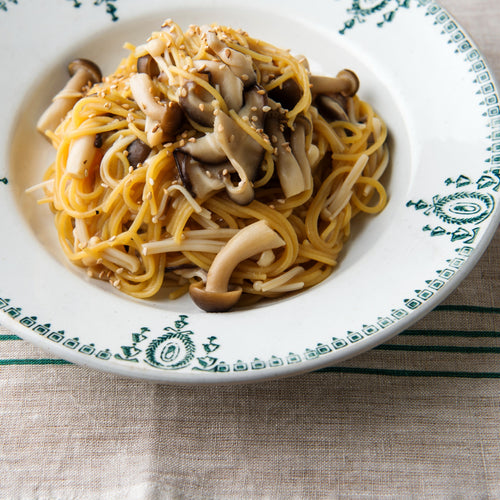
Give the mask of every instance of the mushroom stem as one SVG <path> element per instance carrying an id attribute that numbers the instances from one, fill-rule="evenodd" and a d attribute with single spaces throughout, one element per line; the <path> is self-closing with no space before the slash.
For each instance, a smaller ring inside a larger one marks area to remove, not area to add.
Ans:
<path id="1" fill-rule="evenodd" d="M 233 236 L 217 255 L 212 264 L 208 272 L 207 277 L 206 290 L 209 292 L 222 292 L 227 291 L 230 277 L 235 268 L 241 262 L 255 255 L 284 245 L 284 241 L 268 224 L 265 220 L 261 220 L 246 227 Z"/>
<path id="2" fill-rule="evenodd" d="M 356 74 L 350 70 L 344 69 L 338 73 L 336 78 L 314 75 L 310 77 L 310 82 L 312 86 L 312 90 L 313 94 L 324 94 L 328 95 L 339 94 L 339 93 L 345 97 L 351 97 L 355 95 L 359 88 L 359 80 Z"/>
<path id="3" fill-rule="evenodd" d="M 66 167 L 66 172 L 76 178 L 83 178 L 92 164 L 96 150 L 94 145 L 95 139 L 95 135 L 84 135 L 73 140 L 70 146 Z"/>
<path id="4" fill-rule="evenodd" d="M 232 273 L 239 263 L 257 254 L 283 246 L 285 242 L 268 224 L 264 219 L 245 227 L 229 240 L 216 256 L 209 269 L 205 289 L 198 283 L 191 284 L 190 294 L 194 302 L 202 309 L 208 312 L 220 312 L 228 310 L 238 301 L 241 294 L 241 287 L 229 291 L 229 281 Z"/>
<path id="5" fill-rule="evenodd" d="M 53 98 L 53 102 L 45 111 L 39 119 L 37 123 L 37 128 L 39 132 L 44 133 L 47 131 L 53 132 L 59 125 L 66 115 L 81 97 L 81 93 L 85 86 L 89 84 L 96 83 L 101 80 L 101 73 L 98 67 L 92 62 L 85 59 L 75 59 L 68 67 L 71 78 L 57 95 Z"/>
<path id="6" fill-rule="evenodd" d="M 149 145 L 152 147 L 159 145 L 166 137 L 174 134 L 182 119 L 182 112 L 178 104 L 172 101 L 167 104 L 159 100 L 154 92 L 154 85 L 150 76 L 145 73 L 136 73 L 130 79 L 130 87 L 132 95 L 139 107 L 146 114 L 146 124 L 145 128 Z"/>

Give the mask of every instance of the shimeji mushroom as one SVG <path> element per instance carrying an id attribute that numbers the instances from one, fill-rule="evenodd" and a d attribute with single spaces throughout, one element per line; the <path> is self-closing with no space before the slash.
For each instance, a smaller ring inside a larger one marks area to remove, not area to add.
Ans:
<path id="1" fill-rule="evenodd" d="M 177 129 L 182 119 L 182 112 L 178 104 L 173 101 L 167 103 L 161 102 L 155 94 L 153 82 L 150 76 L 145 73 L 135 73 L 130 79 L 130 87 L 132 95 L 139 107 L 146 114 L 146 122 L 145 129 L 149 146 L 153 147 L 158 145 L 177 131 Z"/>
<path id="2" fill-rule="evenodd" d="M 335 121 L 339 120 L 348 122 L 350 121 L 348 115 L 346 111 L 346 98 L 339 94 L 337 95 L 320 95 L 315 99 L 315 104 L 318 110 L 323 117 L 329 120 Z"/>
<path id="3" fill-rule="evenodd" d="M 101 81 L 102 75 L 98 66 L 93 62 L 86 59 L 79 58 L 72 61 L 68 66 L 68 71 L 71 78 L 64 87 L 53 99 L 53 101 L 40 118 L 37 123 L 37 129 L 42 133 L 49 131 L 53 132 L 61 122 L 69 111 L 81 97 L 81 93 L 85 87 Z"/>
<path id="4" fill-rule="evenodd" d="M 92 135 L 84 135 L 72 140 L 69 149 L 66 165 L 66 172 L 76 178 L 81 178 L 85 177 L 93 162 L 96 151 L 95 142 L 96 137 L 93 133 Z"/>
<path id="5" fill-rule="evenodd" d="M 203 282 L 193 283 L 190 287 L 190 295 L 197 306 L 208 312 L 220 312 L 227 311 L 236 304 L 242 293 L 241 287 L 230 288 L 229 284 L 232 273 L 238 264 L 251 257 L 266 251 L 281 247 L 286 243 L 264 220 L 260 220 L 245 227 L 229 240 L 216 256 L 208 270 L 206 283 L 203 287 Z"/>
<path id="6" fill-rule="evenodd" d="M 314 95 L 322 94 L 329 95 L 341 94 L 345 97 L 350 97 L 355 95 L 359 89 L 359 80 L 357 76 L 352 70 L 345 69 L 340 71 L 335 78 L 324 76 L 320 76 L 314 75 L 310 77 L 311 90 Z"/>

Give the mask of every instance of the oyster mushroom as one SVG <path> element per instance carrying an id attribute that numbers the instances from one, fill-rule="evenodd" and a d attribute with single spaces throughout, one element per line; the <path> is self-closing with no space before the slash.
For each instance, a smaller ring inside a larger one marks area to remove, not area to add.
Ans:
<path id="1" fill-rule="evenodd" d="M 195 195 L 200 196 L 202 191 L 206 193 L 207 185 L 217 190 L 225 188 L 231 199 L 241 205 L 250 204 L 254 197 L 254 192 L 252 182 L 262 161 L 264 151 L 261 145 L 244 130 L 238 124 L 233 118 L 219 110 L 214 121 L 214 131 L 193 142 L 188 143 L 177 150 L 183 153 L 188 154 L 191 158 L 176 154 L 176 159 L 179 172 L 185 171 L 185 176 L 191 190 Z M 245 104 L 241 108 L 238 114 L 242 119 L 251 123 L 257 129 L 262 129 L 264 122 L 266 96 L 260 92 L 260 87 L 256 86 L 244 94 Z M 237 184 L 233 184 L 230 174 L 235 172 L 239 179 Z M 208 176 L 207 180 L 203 182 L 203 175 Z M 191 176 L 196 173 L 196 182 Z"/>
<path id="2" fill-rule="evenodd" d="M 98 66 L 93 62 L 87 59 L 78 58 L 72 61 L 68 66 L 68 71 L 71 78 L 60 92 L 53 98 L 53 102 L 45 111 L 37 122 L 37 129 L 42 133 L 49 131 L 53 132 L 61 122 L 69 111 L 80 98 L 80 94 L 84 88 L 88 85 L 94 84 L 102 80 L 102 75 Z"/>
<path id="3" fill-rule="evenodd" d="M 242 290 L 239 286 L 230 290 L 229 282 L 234 269 L 243 261 L 255 255 L 283 246 L 285 242 L 264 220 L 260 220 L 245 227 L 229 240 L 216 256 L 208 271 L 206 285 L 201 282 L 191 284 L 189 291 L 191 297 L 198 307 L 208 312 L 221 312 L 226 311 L 233 307 L 240 298 Z"/>
<path id="4" fill-rule="evenodd" d="M 340 94 L 346 97 L 351 97 L 355 95 L 359 89 L 359 80 L 357 76 L 352 70 L 344 69 L 339 72 L 335 78 L 324 76 L 320 76 L 314 75 L 310 77 L 311 90 L 314 95 L 323 94 L 329 95 Z"/>
<path id="5" fill-rule="evenodd" d="M 145 128 L 149 145 L 153 147 L 158 145 L 165 140 L 173 136 L 177 130 L 182 120 L 182 112 L 178 104 L 172 101 L 167 103 L 163 102 L 155 95 L 153 82 L 150 76 L 145 73 L 136 73 L 130 79 L 130 87 L 132 95 L 139 107 L 146 114 L 146 124 Z"/>
<path id="6" fill-rule="evenodd" d="M 227 161 L 217 165 L 207 165 L 195 159 L 189 155 L 178 149 L 174 153 L 174 158 L 179 175 L 184 185 L 195 197 L 202 198 L 213 192 L 223 190 L 226 186 L 227 180 L 224 180 L 235 171 L 230 162 Z"/>
<path id="7" fill-rule="evenodd" d="M 291 134 L 290 139 L 290 145 L 295 158 L 300 167 L 304 181 L 304 189 L 307 190 L 312 188 L 312 179 L 311 166 L 306 149 L 306 137 L 312 133 L 312 124 L 308 119 L 301 115 L 296 118 L 294 125 L 294 129 Z"/>
<path id="8" fill-rule="evenodd" d="M 214 102 L 214 97 L 204 88 L 192 81 L 187 81 L 181 88 L 179 96 L 179 103 L 183 111 L 195 122 L 207 127 L 213 127 L 215 117 L 214 113 L 215 109 Z"/>
<path id="9" fill-rule="evenodd" d="M 227 64 L 211 60 L 194 60 L 193 64 L 197 71 L 201 73 L 209 73 L 210 77 L 210 81 L 212 85 L 217 86 L 229 109 L 239 110 L 243 104 L 243 81 L 233 73 Z"/>
<path id="10" fill-rule="evenodd" d="M 245 87 L 248 87 L 256 83 L 256 74 L 253 67 L 252 58 L 248 55 L 231 48 L 217 36 L 216 32 L 210 31 L 205 31 L 208 47 L 213 50 L 224 63 L 226 63 L 234 74 L 243 81 Z"/>
<path id="11" fill-rule="evenodd" d="M 284 123 L 281 122 L 281 115 L 276 109 L 269 113 L 266 128 L 272 144 L 275 149 L 275 161 L 277 174 L 284 194 L 286 198 L 294 196 L 301 193 L 307 189 L 303 171 L 306 167 L 302 168 L 294 155 L 290 143 L 285 137 L 284 131 L 285 131 Z"/>

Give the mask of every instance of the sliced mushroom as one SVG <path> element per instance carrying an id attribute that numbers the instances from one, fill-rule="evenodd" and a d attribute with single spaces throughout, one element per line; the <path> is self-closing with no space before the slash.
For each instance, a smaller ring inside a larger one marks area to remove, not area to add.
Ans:
<path id="1" fill-rule="evenodd" d="M 221 145 L 221 134 L 227 135 L 221 127 L 225 126 L 218 120 L 216 125 L 214 116 L 214 132 L 208 133 L 192 142 L 188 142 L 185 146 L 181 147 L 180 150 L 188 153 L 196 159 L 204 163 L 213 164 L 219 164 L 225 160 L 227 153 Z M 264 108 L 267 100 L 266 95 L 259 91 L 262 89 L 256 85 L 254 88 L 244 93 L 244 104 L 239 111 L 238 114 L 241 118 L 249 122 L 256 129 L 262 129 L 264 121 Z M 238 133 L 238 138 L 244 141 L 239 146 L 245 148 L 248 142 L 254 147 L 255 140 L 248 141 L 240 127 L 235 127 L 231 123 L 230 132 L 232 134 Z M 245 151 L 245 153 L 251 154 L 253 151 Z"/>
<path id="2" fill-rule="evenodd" d="M 134 99 L 137 103 L 139 107 L 146 115 L 146 131 L 149 145 L 153 147 L 173 136 L 177 130 L 182 120 L 182 112 L 178 104 L 172 101 L 167 103 L 163 102 L 155 95 L 153 82 L 150 76 L 145 73 L 136 73 L 130 79 L 130 88 Z"/>
<path id="3" fill-rule="evenodd" d="M 220 93 L 224 99 L 229 109 L 239 110 L 243 103 L 243 81 L 233 73 L 227 64 L 211 60 L 194 60 L 193 64 L 197 71 L 201 73 L 209 73 L 211 84 L 219 88 Z"/>
<path id="4" fill-rule="evenodd" d="M 179 96 L 179 103 L 183 111 L 195 122 L 207 127 L 213 127 L 215 117 L 214 113 L 215 109 L 214 102 L 214 97 L 204 88 L 192 81 L 188 81 L 181 88 Z"/>
<path id="5" fill-rule="evenodd" d="M 218 165 L 206 165 L 192 157 L 179 149 L 174 152 L 174 157 L 179 175 L 184 185 L 195 197 L 202 198 L 206 197 L 208 194 L 225 189 L 226 183 L 224 179 L 229 177 L 234 171 L 232 165 L 227 161 Z"/>
<path id="6" fill-rule="evenodd" d="M 263 158 L 264 148 L 244 130 L 228 115 L 219 110 L 214 121 L 214 131 L 209 133 L 193 142 L 189 142 L 176 151 L 189 155 L 190 159 L 181 155 L 176 156 L 179 172 L 182 172 L 182 165 L 189 166 L 190 190 L 196 195 L 200 196 L 202 191 L 225 188 L 231 199 L 241 205 L 248 205 L 254 198 L 254 192 L 252 183 Z M 264 108 L 267 100 L 260 87 L 256 86 L 244 94 L 245 103 L 237 114 L 256 129 L 262 129 L 264 122 Z M 208 181 L 203 181 L 203 175 L 209 177 Z M 231 168 L 227 168 L 228 161 Z M 238 175 L 227 175 L 233 173 Z"/>
<path id="7" fill-rule="evenodd" d="M 218 164 L 226 160 L 226 155 L 224 151 L 220 146 L 216 132 L 212 133 L 208 133 L 192 142 L 188 142 L 182 147 L 178 149 L 189 154 L 196 159 L 204 163 L 213 164 Z"/>
<path id="8" fill-rule="evenodd" d="M 213 50 L 223 62 L 227 64 L 235 75 L 243 81 L 245 87 L 248 87 L 256 83 L 256 74 L 253 65 L 252 58 L 248 55 L 228 47 L 228 45 L 219 39 L 216 33 L 212 31 L 208 31 L 205 33 L 209 48 Z"/>
<path id="9" fill-rule="evenodd" d="M 249 135 L 229 116 L 222 112 L 219 112 L 216 118 L 214 126 L 214 132 L 217 136 L 218 143 L 228 159 L 231 163 L 239 177 L 239 183 L 235 186 L 227 182 L 226 187 L 229 196 L 237 203 L 243 205 L 249 204 L 254 199 L 254 192 L 252 182 L 255 178 L 258 169 L 263 159 L 264 150 L 260 144 Z"/>
<path id="10" fill-rule="evenodd" d="M 72 61 L 68 66 L 68 71 L 71 78 L 64 87 L 54 98 L 52 103 L 41 116 L 37 123 L 37 129 L 44 134 L 47 130 L 53 132 L 61 122 L 69 111 L 81 97 L 78 94 L 87 86 L 101 81 L 102 75 L 98 66 L 90 60 L 78 58 Z"/>
<path id="11" fill-rule="evenodd" d="M 307 190 L 312 188 L 312 180 L 311 165 L 309 161 L 306 149 L 306 137 L 312 133 L 312 125 L 310 121 L 302 115 L 299 115 L 294 122 L 294 129 L 290 137 L 290 145 L 294 156 L 300 167 L 304 181 L 304 189 Z"/>
<path id="12" fill-rule="evenodd" d="M 320 76 L 314 75 L 310 77 L 311 90 L 314 95 L 321 94 L 331 95 L 340 94 L 346 97 L 351 97 L 355 95 L 359 89 L 359 80 L 357 76 L 352 70 L 345 69 L 340 71 L 335 78 L 324 76 Z"/>
<path id="13" fill-rule="evenodd" d="M 206 284 L 203 288 L 202 282 L 192 284 L 190 288 L 190 295 L 197 306 L 208 312 L 221 312 L 226 311 L 233 307 L 240 298 L 242 290 L 239 286 L 230 290 L 229 284 L 232 273 L 238 264 L 251 257 L 266 251 L 281 247 L 285 244 L 284 240 L 270 227 L 266 221 L 260 220 L 242 229 L 226 243 L 216 256 L 209 269 Z"/>
<path id="14" fill-rule="evenodd" d="M 284 194 L 286 198 L 294 196 L 303 192 L 306 188 L 306 182 L 300 165 L 294 155 L 290 144 L 285 137 L 285 124 L 281 122 L 281 116 L 278 111 L 274 110 L 269 113 L 266 128 L 268 134 L 271 138 L 271 142 L 275 150 L 275 162 L 277 174 Z"/>

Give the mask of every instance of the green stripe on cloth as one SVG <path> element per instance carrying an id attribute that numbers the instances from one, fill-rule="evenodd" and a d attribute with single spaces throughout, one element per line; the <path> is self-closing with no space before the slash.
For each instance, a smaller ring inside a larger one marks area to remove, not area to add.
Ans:
<path id="1" fill-rule="evenodd" d="M 7 365 L 52 365 L 73 364 L 68 361 L 61 359 L 54 359 L 42 358 L 40 359 L 0 359 L 0 366 Z"/>
<path id="2" fill-rule="evenodd" d="M 469 338 L 492 337 L 500 337 L 500 332 L 496 331 L 476 331 L 454 330 L 440 330 L 432 329 L 430 330 L 406 330 L 399 334 L 400 337 L 405 336 L 442 336 L 465 337 Z"/>
<path id="3" fill-rule="evenodd" d="M 471 378 L 476 379 L 481 378 L 500 379 L 500 373 L 494 372 L 474 372 L 452 371 L 438 371 L 430 370 L 426 371 L 420 370 L 407 370 L 370 368 L 354 367 L 328 367 L 322 369 L 316 370 L 315 373 L 343 373 L 369 375 L 379 375 L 403 377 L 446 377 Z"/>
<path id="4" fill-rule="evenodd" d="M 421 345 L 410 345 L 388 344 L 383 344 L 374 348 L 377 350 L 412 351 L 429 352 L 440 352 L 463 353 L 481 353 L 496 354 L 500 353 L 500 347 L 494 347 L 454 346 L 431 345 L 427 346 Z"/>
<path id="5" fill-rule="evenodd" d="M 492 313 L 495 314 L 500 314 L 500 308 L 494 307 L 488 307 L 465 305 L 438 305 L 433 311 L 441 311 L 464 312 L 483 313 L 488 314 Z"/>

